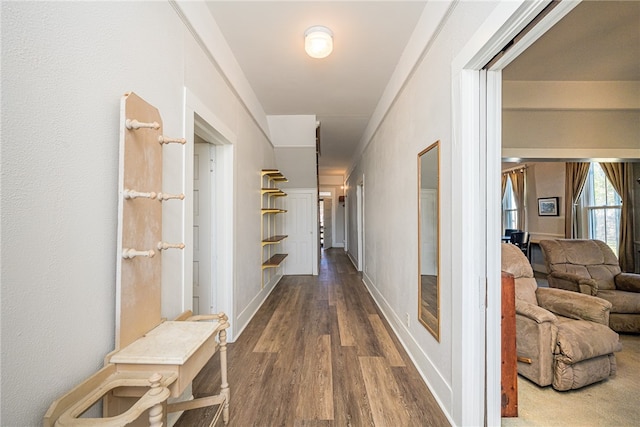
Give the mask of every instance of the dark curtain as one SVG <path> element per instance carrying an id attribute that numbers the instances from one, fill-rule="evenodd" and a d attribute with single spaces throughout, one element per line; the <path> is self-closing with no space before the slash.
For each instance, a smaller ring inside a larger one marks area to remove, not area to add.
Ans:
<path id="1" fill-rule="evenodd" d="M 627 272 L 633 272 L 635 267 L 634 250 L 633 210 L 631 193 L 633 182 L 633 164 L 629 163 L 600 163 L 601 166 L 612 185 L 621 198 L 622 202 L 620 221 L 620 238 L 618 254 L 619 262 L 622 271 Z"/>
<path id="2" fill-rule="evenodd" d="M 509 172 L 509 176 L 511 179 L 513 190 L 517 208 L 517 228 L 520 230 L 525 230 L 526 219 L 525 216 L 525 175 L 524 170 L 516 170 Z"/>
<path id="3" fill-rule="evenodd" d="M 577 237 L 576 207 L 576 203 L 581 194 L 589 172 L 590 163 L 580 162 L 568 162 L 566 165 L 565 188 L 565 238 L 569 239 Z"/>

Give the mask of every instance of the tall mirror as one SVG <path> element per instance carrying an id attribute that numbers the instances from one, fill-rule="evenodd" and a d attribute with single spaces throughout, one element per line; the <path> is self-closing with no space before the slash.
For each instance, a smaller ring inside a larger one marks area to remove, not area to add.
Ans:
<path id="1" fill-rule="evenodd" d="M 439 278 L 438 274 L 439 264 L 439 149 L 440 141 L 439 140 L 418 154 L 418 188 L 419 246 L 418 250 L 419 260 L 419 304 L 418 313 L 420 321 L 439 342 L 440 326 L 439 318 L 440 306 Z"/>

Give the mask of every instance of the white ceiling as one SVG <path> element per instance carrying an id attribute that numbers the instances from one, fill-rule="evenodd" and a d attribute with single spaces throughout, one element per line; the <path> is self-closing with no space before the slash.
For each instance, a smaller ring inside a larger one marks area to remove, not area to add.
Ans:
<path id="1" fill-rule="evenodd" d="M 594 1 L 588 0 L 581 3 L 503 70 L 503 79 L 507 80 L 598 81 L 640 81 L 640 1 Z"/>
<path id="2" fill-rule="evenodd" d="M 208 1 L 210 10 L 267 115 L 315 114 L 321 123 L 321 149 L 320 168 L 322 174 L 345 174 L 354 151 L 414 29 L 425 5 L 425 1 L 255 1 Z M 325 59 L 309 58 L 304 51 L 304 31 L 313 25 L 325 25 L 334 33 L 334 52 Z"/>
<path id="3" fill-rule="evenodd" d="M 207 4 L 265 112 L 270 115 L 315 114 L 321 123 L 321 144 L 320 171 L 323 175 L 344 174 L 373 112 L 419 19 L 426 1 L 211 1 Z M 640 1 L 613 2 L 584 1 L 504 70 L 503 77 L 510 80 L 640 80 Z M 304 54 L 304 30 L 315 25 L 325 25 L 334 32 L 334 52 L 326 59 L 313 59 Z"/>

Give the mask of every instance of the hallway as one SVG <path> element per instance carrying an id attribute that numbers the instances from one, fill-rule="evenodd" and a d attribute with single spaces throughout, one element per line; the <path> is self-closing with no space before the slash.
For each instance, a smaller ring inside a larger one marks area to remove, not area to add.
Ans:
<path id="1" fill-rule="evenodd" d="M 229 345 L 229 381 L 231 389 L 230 426 L 443 426 L 449 423 L 368 293 L 358 274 L 341 248 L 323 251 L 319 276 L 284 276 L 235 343 Z M 215 356 L 194 382 L 194 395 L 217 393 L 211 384 L 219 385 L 219 361 Z M 204 409 L 186 412 L 175 426 L 181 427 L 205 426 L 213 415 L 213 411 Z"/>

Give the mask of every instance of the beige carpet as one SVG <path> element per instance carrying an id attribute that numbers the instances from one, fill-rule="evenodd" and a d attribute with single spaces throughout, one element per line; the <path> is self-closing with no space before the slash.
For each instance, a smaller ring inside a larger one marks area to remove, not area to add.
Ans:
<path id="1" fill-rule="evenodd" d="M 518 377 L 518 418 L 502 418 L 502 426 L 640 426 L 640 335 L 620 335 L 620 336 L 623 347 L 621 352 L 616 353 L 617 363 L 617 375 L 608 380 L 591 385 L 578 390 L 563 392 L 556 391 L 550 386 L 542 388 L 522 377 Z"/>

